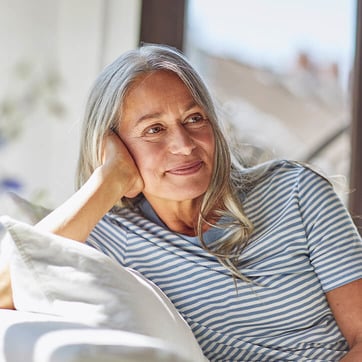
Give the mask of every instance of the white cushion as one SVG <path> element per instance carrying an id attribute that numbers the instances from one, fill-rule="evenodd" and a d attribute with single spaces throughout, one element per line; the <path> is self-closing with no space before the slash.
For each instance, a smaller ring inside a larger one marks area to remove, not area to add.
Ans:
<path id="1" fill-rule="evenodd" d="M 152 283 L 134 272 L 121 266 L 100 252 L 81 243 L 38 230 L 32 226 L 7 217 L 0 217 L 0 223 L 6 228 L 1 243 L 1 256 L 10 261 L 10 265 L 14 302 L 16 309 L 22 311 L 44 313 L 61 317 L 67 321 L 76 322 L 95 327 L 110 328 L 155 337 L 167 343 L 184 358 L 194 361 L 205 361 L 201 351 L 189 327 L 163 292 Z"/>
<path id="2" fill-rule="evenodd" d="M 8 310 L 0 310 L 0 361 L 5 362 L 96 362 L 102 361 L 113 362 L 125 361 L 130 362 L 161 362 L 186 362 L 191 360 L 186 360 L 166 343 L 158 339 L 138 334 L 116 330 L 88 327 L 79 323 L 65 322 L 58 317 L 42 314 Z"/>

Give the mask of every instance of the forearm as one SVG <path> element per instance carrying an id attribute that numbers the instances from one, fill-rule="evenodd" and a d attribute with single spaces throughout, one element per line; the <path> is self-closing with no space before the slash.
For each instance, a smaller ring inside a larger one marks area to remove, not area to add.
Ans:
<path id="1" fill-rule="evenodd" d="M 93 228 L 97 223 L 125 193 L 126 186 L 107 175 L 101 166 L 94 172 L 86 183 L 73 195 L 65 202 L 37 224 L 35 227 L 41 230 L 48 231 L 61 236 L 84 242 Z"/>
<path id="2" fill-rule="evenodd" d="M 342 333 L 346 339 L 351 350 L 340 360 L 344 362 L 360 362 L 362 354 L 362 279 L 358 279 L 328 292 L 326 294 L 328 302 L 338 325 Z"/>
<path id="3" fill-rule="evenodd" d="M 341 362 L 360 362 L 362 357 L 362 335 L 360 338 L 356 339 L 356 340 L 351 347 L 349 352 L 341 359 Z"/>
<path id="4" fill-rule="evenodd" d="M 80 241 L 85 241 L 89 234 L 96 224 L 102 217 L 123 195 L 127 187 L 126 181 L 124 186 L 119 178 L 114 176 L 104 168 L 99 167 L 92 175 L 82 188 L 72 196 L 63 204 L 52 212 L 35 226 L 37 229 L 48 231 L 58 235 Z M 14 309 L 9 266 L 5 263 L 0 263 L 0 309 Z"/>

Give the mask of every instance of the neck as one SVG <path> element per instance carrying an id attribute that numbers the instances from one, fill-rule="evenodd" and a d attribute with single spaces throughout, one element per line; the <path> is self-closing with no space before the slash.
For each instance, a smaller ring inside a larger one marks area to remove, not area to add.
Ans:
<path id="1" fill-rule="evenodd" d="M 201 199 L 189 200 L 179 202 L 175 201 L 163 200 L 146 197 L 146 198 L 158 216 L 169 229 L 175 232 L 190 236 L 195 236 L 197 233 L 197 224 L 200 211 Z"/>

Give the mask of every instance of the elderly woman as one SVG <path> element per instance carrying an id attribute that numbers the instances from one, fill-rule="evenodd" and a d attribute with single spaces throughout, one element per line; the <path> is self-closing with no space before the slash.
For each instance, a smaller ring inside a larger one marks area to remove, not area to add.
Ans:
<path id="1" fill-rule="evenodd" d="M 36 226 L 75 240 L 89 243 L 122 264 L 138 271 L 158 285 L 168 296 L 191 327 L 206 357 L 212 361 L 362 361 L 362 242 L 347 212 L 328 181 L 310 169 L 294 162 L 275 161 L 245 170 L 238 162 L 241 157 L 232 154 L 221 128 L 210 96 L 202 80 L 182 54 L 166 46 L 147 45 L 124 54 L 102 72 L 95 83 L 89 98 L 84 121 L 78 173 L 79 191 Z M 2 294 L 11 300 L 9 272 L 4 270 Z"/>

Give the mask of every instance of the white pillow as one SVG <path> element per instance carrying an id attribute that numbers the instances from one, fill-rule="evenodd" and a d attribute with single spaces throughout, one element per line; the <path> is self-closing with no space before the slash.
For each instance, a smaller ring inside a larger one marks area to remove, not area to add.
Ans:
<path id="1" fill-rule="evenodd" d="M 0 361 L 5 362 L 102 362 L 146 362 L 191 362 L 181 356 L 166 343 L 159 339 L 129 332 L 95 327 L 89 327 L 82 324 L 64 321 L 59 317 L 36 313 L 8 310 L 0 310 Z"/>
<path id="2" fill-rule="evenodd" d="M 193 361 L 206 361 L 200 348 L 189 327 L 163 292 L 152 283 L 131 270 L 124 268 L 100 252 L 84 244 L 38 230 L 32 226 L 4 216 L 0 220 L 5 229 L 1 244 L 1 255 L 10 261 L 10 267 L 15 309 L 31 312 L 45 313 L 60 316 L 68 321 L 83 323 L 92 326 L 110 328 L 136 333 L 158 338 L 168 343 L 185 357 Z"/>

